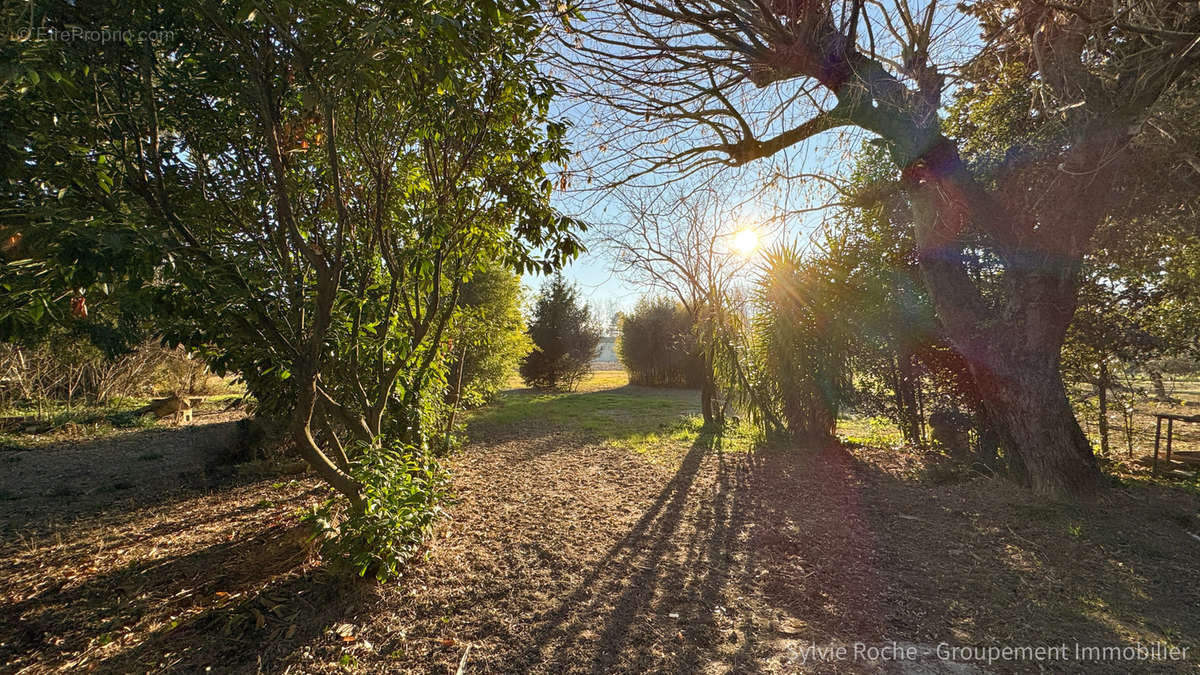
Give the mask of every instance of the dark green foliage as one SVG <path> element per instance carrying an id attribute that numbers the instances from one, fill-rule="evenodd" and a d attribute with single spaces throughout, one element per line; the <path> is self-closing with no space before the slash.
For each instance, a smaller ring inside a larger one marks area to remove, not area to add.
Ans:
<path id="1" fill-rule="evenodd" d="M 836 255 L 825 258 L 805 258 L 797 247 L 784 245 L 765 252 L 765 261 L 754 290 L 754 304 L 752 348 L 761 401 L 776 408 L 775 413 L 792 436 L 805 441 L 820 442 L 831 440 L 834 436 L 839 409 L 851 399 L 852 390 L 849 360 L 852 336 L 843 308 L 853 299 L 848 295 L 847 273 L 828 264 Z M 831 239 L 826 243 L 835 250 L 842 242 Z"/>
<path id="2" fill-rule="evenodd" d="M 859 153 L 847 188 L 852 197 L 832 226 L 842 243 L 821 253 L 828 266 L 844 270 L 850 293 L 840 312 L 853 331 L 851 357 L 854 374 L 854 407 L 860 414 L 885 416 L 896 424 L 908 444 L 919 444 L 928 439 L 925 418 L 932 408 L 958 409 L 977 417 L 982 413 L 979 395 L 962 357 L 956 352 L 937 317 L 920 272 L 909 203 L 898 182 L 899 172 L 882 148 L 866 143 Z"/>
<path id="3" fill-rule="evenodd" d="M 386 567 L 403 556 L 391 543 L 424 529 L 398 510 L 406 500 L 419 500 L 422 483 L 384 472 L 378 463 L 425 450 L 430 433 L 445 430 L 449 337 L 463 282 L 493 260 L 518 271 L 552 271 L 579 252 L 575 222 L 551 208 L 549 168 L 566 162 L 565 125 L 549 113 L 558 86 L 537 67 L 541 27 L 535 3 L 462 0 L 358 2 L 157 3 L 141 0 L 77 2 L 50 0 L 35 7 L 47 25 L 119 26 L 135 35 L 144 30 L 170 36 L 160 41 L 10 40 L 1 46 L 0 111 L 8 122 L 0 148 L 5 209 L 1 214 L 6 260 L 17 272 L 0 269 L 0 283 L 14 283 L 0 311 L 0 330 L 70 313 L 77 299 L 128 289 L 168 341 L 199 351 L 220 371 L 241 373 L 264 415 L 286 420 L 292 446 L 351 503 L 347 537 Z"/>
<path id="4" fill-rule="evenodd" d="M 395 444 L 361 453 L 362 460 L 356 463 L 353 474 L 363 487 L 364 508 L 357 510 L 345 510 L 339 500 L 328 500 L 305 518 L 317 527 L 326 555 L 348 566 L 359 576 L 372 576 L 382 582 L 394 578 L 402 566 L 418 553 L 444 504 L 449 498 L 449 476 L 430 452 L 411 446 Z"/>
<path id="5" fill-rule="evenodd" d="M 601 332 L 592 319 L 590 308 L 578 300 L 578 289 L 557 274 L 544 285 L 534 308 L 529 333 L 535 348 L 521 363 L 520 373 L 524 381 L 531 387 L 573 390 L 591 370 L 591 362 L 598 354 Z"/>
<path id="6" fill-rule="evenodd" d="M 923 435 L 921 376 L 929 370 L 921 357 L 932 349 L 949 349 L 921 279 L 907 200 L 897 189 L 898 170 L 882 148 L 867 144 L 860 151 L 849 183 L 855 197 L 835 225 L 845 244 L 829 252 L 840 257 L 829 264 L 848 272 L 847 283 L 853 286 L 852 299 L 841 310 L 856 335 L 852 343 L 856 409 L 863 414 L 884 416 L 896 423 L 907 443 L 920 443 Z"/>
<path id="7" fill-rule="evenodd" d="M 619 358 L 629 374 L 631 384 L 654 386 L 700 386 L 704 378 L 704 365 L 699 352 L 694 324 L 686 310 L 680 305 L 665 298 L 646 299 L 642 298 L 630 314 L 622 316 L 616 347 Z"/>

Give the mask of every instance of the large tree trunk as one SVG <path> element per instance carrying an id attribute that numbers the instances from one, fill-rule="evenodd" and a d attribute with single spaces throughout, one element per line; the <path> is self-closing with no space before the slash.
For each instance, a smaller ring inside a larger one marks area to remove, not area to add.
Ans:
<path id="1" fill-rule="evenodd" d="M 961 353 L 978 388 L 979 397 L 1007 453 L 1017 453 L 1017 465 L 1023 466 L 1034 493 L 1052 498 L 1085 499 L 1092 497 L 1101 485 L 1099 470 L 1090 444 L 1075 418 L 1060 372 L 1060 349 L 1074 308 L 1047 306 L 1032 288 L 1057 282 L 1054 278 L 1033 279 L 1010 299 L 1003 315 L 982 320 L 977 316 L 963 316 L 968 306 L 961 297 L 969 280 L 940 256 L 922 261 L 932 300 L 956 349 Z M 1020 325 L 1012 319 L 1019 316 Z"/>
<path id="2" fill-rule="evenodd" d="M 968 176 L 952 145 L 945 141 L 904 172 L 912 203 L 920 267 L 939 319 L 976 382 L 981 401 L 1005 449 L 1026 470 L 1029 485 L 1036 494 L 1053 498 L 1086 499 L 1094 496 L 1102 481 L 1092 448 L 1073 414 L 1060 373 L 1060 351 L 1077 304 L 1083 254 L 1080 246 L 1052 248 L 1054 242 L 1018 232 L 1014 225 L 998 221 L 988 208 L 997 208 Z M 987 297 L 967 269 L 966 235 L 973 228 L 989 233 L 993 250 L 1003 263 L 1003 275 Z M 1076 226 L 1073 231 L 1090 234 L 1086 227 Z"/>
<path id="3" fill-rule="evenodd" d="M 968 360 L 969 367 L 978 384 L 986 412 L 1006 451 L 1017 453 L 1025 469 L 1030 487 L 1039 495 L 1061 498 L 1086 498 L 1094 494 L 1100 486 L 1100 473 L 1090 444 L 1079 425 L 1069 402 L 1059 368 L 1058 344 L 1026 346 L 1020 353 L 1006 350 L 999 351 L 994 358 Z"/>

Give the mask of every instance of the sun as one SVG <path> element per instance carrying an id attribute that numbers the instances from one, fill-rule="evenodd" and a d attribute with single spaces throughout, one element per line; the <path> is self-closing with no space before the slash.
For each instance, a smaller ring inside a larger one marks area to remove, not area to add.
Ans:
<path id="1" fill-rule="evenodd" d="M 746 228 L 737 232 L 734 236 L 732 247 L 737 254 L 744 256 L 748 256 L 756 250 L 759 244 L 759 238 L 757 232 L 752 228 Z"/>

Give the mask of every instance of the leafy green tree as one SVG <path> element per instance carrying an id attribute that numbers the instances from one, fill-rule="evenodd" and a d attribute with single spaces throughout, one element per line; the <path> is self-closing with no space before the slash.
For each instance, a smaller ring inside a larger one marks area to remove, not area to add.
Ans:
<path id="1" fill-rule="evenodd" d="M 846 270 L 851 288 L 842 311 L 854 334 L 851 351 L 852 366 L 855 372 L 856 406 L 871 413 L 883 415 L 895 421 L 907 443 L 921 444 L 924 434 L 922 377 L 930 368 L 921 358 L 929 349 L 947 342 L 937 324 L 932 305 L 921 281 L 912 230 L 904 225 L 909 208 L 902 194 L 894 188 L 895 169 L 882 147 L 866 143 L 855 158 L 856 166 L 845 188 L 846 206 L 830 226 L 845 243 L 824 253 L 842 258 L 829 262 L 833 267 Z"/>
<path id="2" fill-rule="evenodd" d="M 1063 344 L 1061 359 L 1063 375 L 1072 385 L 1082 385 L 1096 395 L 1097 426 L 1102 453 L 1110 453 L 1109 413 L 1113 396 L 1118 396 L 1126 421 L 1126 440 L 1131 443 L 1131 407 L 1137 392 L 1120 385 L 1121 374 L 1133 368 L 1144 368 L 1168 354 L 1184 354 L 1194 342 L 1200 314 L 1194 282 L 1199 239 L 1188 215 L 1200 207 L 1196 187 L 1200 172 L 1190 151 L 1200 140 L 1200 129 L 1195 120 L 1200 104 L 1193 87 L 1182 86 L 1163 95 L 1149 130 L 1130 141 L 1136 150 L 1111 188 L 1120 198 L 1097 228 L 1089 251 L 1082 260 L 1076 310 Z M 962 153 L 981 179 L 990 181 L 1019 163 L 1048 154 L 1058 141 L 1059 126 L 1028 115 L 1029 100 L 1037 90 L 1024 65 L 1010 64 L 996 72 L 995 83 L 964 87 L 951 107 L 947 129 L 961 140 Z M 1005 289 L 984 279 L 1000 280 L 994 265 L 981 256 L 974 261 L 980 285 L 990 297 L 1001 297 Z"/>
<path id="3" fill-rule="evenodd" d="M 705 366 L 697 343 L 696 328 L 686 308 L 666 298 L 642 298 L 632 312 L 621 317 L 616 349 L 618 356 L 628 373 L 632 384 L 655 386 L 699 386 L 705 378 Z"/>
<path id="4" fill-rule="evenodd" d="M 408 542 L 419 513 L 382 503 L 413 485 L 425 485 L 408 504 L 425 515 L 436 506 L 438 469 L 425 459 L 428 436 L 445 413 L 447 331 L 465 280 L 492 259 L 519 270 L 552 270 L 580 250 L 570 221 L 550 208 L 546 167 L 565 162 L 564 126 L 548 116 L 556 85 L 537 69 L 539 27 L 532 4 L 460 1 L 359 3 L 340 0 L 233 5 L 206 0 L 164 8 L 151 2 L 39 3 L 37 20 L 51 26 L 114 24 L 169 35 L 169 41 L 38 41 L 6 46 L 14 64 L 2 103 L 21 122 L 9 131 L 5 160 L 23 167 L 9 202 L 23 241 L 48 242 L 30 256 L 70 285 L 97 282 L 100 275 L 81 275 L 86 255 L 48 256 L 73 242 L 57 234 L 65 223 L 79 230 L 129 232 L 130 249 L 146 255 L 109 255 L 154 263 L 128 272 L 102 261 L 95 267 L 140 283 L 154 302 L 166 338 L 206 351 L 216 368 L 241 372 L 266 413 L 282 417 L 299 452 L 351 505 L 335 543 L 366 556 L 354 559 L 360 570 L 388 575 L 413 547 L 387 545 L 381 531 Z M 379 453 L 411 458 L 411 462 L 378 462 Z"/>
<path id="5" fill-rule="evenodd" d="M 1144 323 L 1147 299 L 1134 288 L 1115 288 L 1090 269 L 1080 294 L 1081 302 L 1064 345 L 1063 356 L 1064 375 L 1069 382 L 1088 385 L 1088 395 L 1094 391 L 1097 397 L 1097 423 L 1101 452 L 1107 456 L 1110 451 L 1109 412 L 1114 390 L 1118 388 L 1121 371 L 1149 361 L 1164 347 L 1164 342 L 1151 333 L 1152 327 Z M 1122 408 L 1130 407 L 1134 401 L 1128 400 Z"/>
<path id="6" fill-rule="evenodd" d="M 1200 171 L 1192 168 L 1175 144 L 1146 142 L 1143 149 L 1144 170 L 1128 176 L 1121 187 L 1131 200 L 1099 228 L 1096 248 L 1085 261 L 1079 306 L 1063 347 L 1064 376 L 1074 384 L 1085 386 L 1087 395 L 1095 393 L 1097 426 L 1102 453 L 1111 452 L 1109 413 L 1114 406 L 1122 412 L 1127 450 L 1132 451 L 1132 403 L 1143 393 L 1129 386 L 1127 375 L 1135 370 L 1150 376 L 1158 400 L 1169 400 L 1163 381 L 1162 365 L 1173 359 L 1187 359 L 1200 352 L 1200 288 L 1199 284 L 1200 237 L 1189 214 L 1200 208 L 1200 194 L 1193 188 Z M 1200 129 L 1189 118 L 1196 110 L 1195 96 L 1191 104 L 1165 110 L 1159 123 L 1167 127 L 1175 117 L 1172 136 L 1187 148 L 1200 142 Z M 1125 227 L 1126 221 L 1138 224 L 1135 228 Z"/>
<path id="7" fill-rule="evenodd" d="M 1165 95 L 1147 133 L 1136 138 L 1136 164 L 1124 176 L 1120 186 L 1123 203 L 1097 230 L 1095 251 L 1089 256 L 1078 317 L 1068 336 L 1068 349 L 1082 339 L 1094 345 L 1106 343 L 1129 356 L 1124 362 L 1141 369 L 1153 379 L 1156 398 L 1167 400 L 1160 367 L 1173 362 L 1183 364 L 1200 356 L 1200 233 L 1194 216 L 1200 208 L 1200 163 L 1194 149 L 1200 146 L 1200 75 L 1191 75 L 1186 84 Z M 1109 321 L 1099 318 L 1110 313 Z"/>
<path id="8" fill-rule="evenodd" d="M 527 385 L 535 387 L 573 390 L 591 371 L 591 364 L 598 354 L 601 332 L 594 322 L 587 305 L 579 301 L 577 288 L 564 280 L 561 274 L 557 274 L 545 283 L 534 306 L 528 332 L 535 348 L 521 362 L 520 373 Z"/>
<path id="9" fill-rule="evenodd" d="M 490 264 L 464 284 L 460 299 L 460 310 L 454 321 L 449 370 L 451 400 L 466 406 L 479 406 L 490 400 L 506 383 L 510 375 L 515 373 L 521 361 L 533 348 L 522 313 L 524 297 L 520 276 L 496 264 Z"/>
<path id="10" fill-rule="evenodd" d="M 937 317 L 921 275 L 917 249 L 911 226 L 911 206 L 896 180 L 899 171 L 879 144 L 865 143 L 855 158 L 855 168 L 843 190 L 844 206 L 829 226 L 844 239 L 844 244 L 823 254 L 839 257 L 828 262 L 831 267 L 846 270 L 851 291 L 841 310 L 853 333 L 851 360 L 855 384 L 855 407 L 862 411 L 886 416 L 898 425 L 907 443 L 926 443 L 927 417 L 940 411 L 958 419 L 968 419 L 975 432 L 977 457 L 998 468 L 998 442 L 964 358 L 956 350 Z M 1019 476 L 1024 471 L 1013 453 L 1004 453 L 1010 470 Z"/>

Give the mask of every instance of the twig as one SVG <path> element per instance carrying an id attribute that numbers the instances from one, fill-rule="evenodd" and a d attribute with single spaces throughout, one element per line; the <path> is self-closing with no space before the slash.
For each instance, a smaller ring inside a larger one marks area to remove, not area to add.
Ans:
<path id="1" fill-rule="evenodd" d="M 469 642 L 460 660 L 457 671 L 457 675 L 464 675 L 467 662 L 472 646 Z"/>

